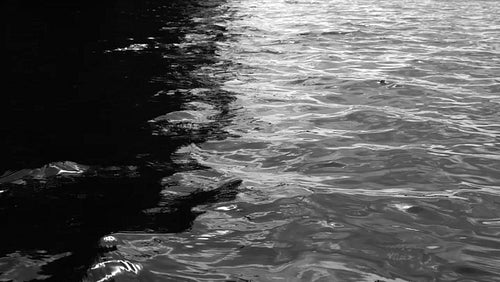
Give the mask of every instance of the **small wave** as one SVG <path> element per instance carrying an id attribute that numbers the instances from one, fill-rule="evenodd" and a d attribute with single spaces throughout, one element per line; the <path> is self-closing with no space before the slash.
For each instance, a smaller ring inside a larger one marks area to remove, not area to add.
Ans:
<path id="1" fill-rule="evenodd" d="M 50 163 L 39 168 L 33 169 L 24 169 L 17 171 L 8 171 L 3 174 L 0 178 L 0 184 L 4 183 L 21 184 L 26 184 L 26 181 L 45 181 L 53 178 L 60 177 L 74 177 L 79 176 L 85 173 L 90 167 L 84 165 L 78 164 L 74 162 L 68 161 L 63 161 L 61 162 L 56 162 Z"/>

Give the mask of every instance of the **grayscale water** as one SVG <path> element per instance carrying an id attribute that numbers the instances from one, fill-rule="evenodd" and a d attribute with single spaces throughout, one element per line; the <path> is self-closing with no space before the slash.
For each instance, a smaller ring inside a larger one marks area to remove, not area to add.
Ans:
<path id="1" fill-rule="evenodd" d="M 87 272 L 86 281 L 226 281 L 500 281 L 500 6 L 497 1 L 469 0 L 354 0 L 350 1 L 330 0 L 223 0 L 205 2 L 189 18 L 190 25 L 162 20 L 161 31 L 183 32 L 178 42 L 164 43 L 155 38 L 135 39 L 102 52 L 126 55 L 160 52 L 165 60 L 178 60 L 179 65 L 171 64 L 171 69 L 181 69 L 184 62 L 190 67 L 168 77 L 151 77 L 152 82 L 176 85 L 175 89 L 151 93 L 150 100 L 175 98 L 182 102 L 180 109 L 168 111 L 146 120 L 152 136 L 166 136 L 172 139 L 190 137 L 170 155 L 175 172 L 161 176 L 161 195 L 183 195 L 200 187 L 210 189 L 227 181 L 241 180 L 236 197 L 195 206 L 194 211 L 202 212 L 188 229 L 172 233 L 154 229 L 124 228 L 101 238 L 101 243 L 116 246 L 98 256 Z M 208 48 L 215 54 L 210 60 L 191 62 Z M 161 202 L 142 211 L 147 214 L 162 213 Z M 1 282 L 16 275 L 5 272 Z"/>

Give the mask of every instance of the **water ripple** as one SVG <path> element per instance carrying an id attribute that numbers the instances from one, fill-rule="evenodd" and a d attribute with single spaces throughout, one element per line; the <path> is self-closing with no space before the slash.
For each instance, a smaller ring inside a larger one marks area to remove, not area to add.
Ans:
<path id="1" fill-rule="evenodd" d="M 323 1 L 309 0 L 243 0 L 223 1 L 213 0 L 188 4 L 194 12 L 180 22 L 158 15 L 159 28 L 153 35 L 125 40 L 106 49 L 108 56 L 136 56 L 140 54 L 157 54 L 166 71 L 149 76 L 148 84 L 163 86 L 147 98 L 152 111 L 145 115 L 145 131 L 158 138 L 155 144 L 173 141 L 180 142 L 167 156 L 168 162 L 145 153 L 136 158 L 152 159 L 147 167 L 157 169 L 159 188 L 155 206 L 141 207 L 140 214 L 160 225 L 188 221 L 184 229 L 175 233 L 164 233 L 170 229 L 138 229 L 134 232 L 116 232 L 101 238 L 100 255 L 88 273 L 89 279 L 99 281 L 118 279 L 153 281 L 467 281 L 497 281 L 499 276 L 500 194 L 500 7 L 496 1 L 382 0 Z M 121 166 L 89 169 L 71 162 L 58 162 L 39 169 L 8 173 L 0 176 L 0 183 L 22 183 L 27 179 L 83 173 L 111 174 L 135 176 L 136 167 Z M 15 253 L 5 263 L 31 259 Z M 0 278 L 9 279 L 15 277 L 7 273 Z M 168 35 L 178 33 L 174 41 Z M 179 200 L 189 204 L 174 205 Z M 179 102 L 179 108 L 168 104 Z"/>

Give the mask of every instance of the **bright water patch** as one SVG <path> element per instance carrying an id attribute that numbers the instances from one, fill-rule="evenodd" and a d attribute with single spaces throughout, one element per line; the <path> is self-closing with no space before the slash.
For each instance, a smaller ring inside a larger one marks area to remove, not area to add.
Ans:
<path id="1" fill-rule="evenodd" d="M 179 266 L 175 271 L 154 270 L 160 275 L 197 279 L 243 279 L 259 281 L 286 279 L 301 281 L 417 281 L 470 279 L 491 280 L 500 274 L 497 265 L 497 207 L 500 168 L 498 162 L 500 128 L 498 111 L 499 33 L 498 8 L 489 1 L 402 1 L 263 1 L 230 1 L 219 8 L 232 18 L 224 24 L 229 41 L 221 42 L 218 51 L 221 57 L 232 62 L 228 72 L 236 75 L 224 82 L 224 89 L 236 95 L 234 118 L 225 128 L 232 136 L 184 147 L 183 152 L 204 166 L 242 179 L 245 187 L 234 202 L 235 209 L 211 208 L 196 221 L 191 234 L 232 231 L 214 237 L 206 235 L 202 243 L 187 234 L 176 235 L 194 255 L 180 249 L 169 251 L 168 257 L 153 259 L 160 264 Z M 192 259 L 198 256 L 212 258 L 208 261 Z"/>

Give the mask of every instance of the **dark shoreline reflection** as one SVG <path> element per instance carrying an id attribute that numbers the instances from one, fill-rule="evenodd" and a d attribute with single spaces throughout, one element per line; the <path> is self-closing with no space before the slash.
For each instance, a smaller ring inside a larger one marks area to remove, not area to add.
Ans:
<path id="1" fill-rule="evenodd" d="M 180 232 L 189 228 L 199 213 L 191 210 L 195 205 L 233 199 L 240 181 L 236 179 L 223 179 L 213 191 L 192 190 L 189 194 L 171 198 L 163 196 L 161 179 L 180 171 L 207 169 L 194 161 L 180 164 L 172 161 L 171 156 L 179 147 L 211 138 L 223 139 L 226 134 L 221 128 L 232 118 L 228 105 L 233 99 L 232 94 L 219 89 L 222 77 L 204 75 L 202 69 L 217 65 L 219 70 L 225 64 L 216 57 L 216 41 L 226 40 L 220 25 L 201 25 L 191 18 L 196 13 L 210 17 L 219 2 L 187 1 L 138 1 L 128 0 L 109 2 L 105 4 L 74 2 L 68 4 L 56 1 L 48 1 L 35 5 L 10 2 L 5 5 L 10 14 L 6 31 L 9 74 L 7 78 L 13 90 L 3 97 L 1 110 L 3 118 L 0 173 L 0 220 L 2 227 L 0 254 L 0 278 L 13 280 L 78 281 L 84 278 L 95 261 L 106 249 L 99 248 L 99 240 L 107 234 L 119 231 Z M 201 124 L 189 121 L 175 122 L 158 118 L 169 113 L 178 113 L 200 104 L 213 109 L 209 121 Z M 77 175 L 57 172 L 71 164 L 84 165 L 87 170 Z M 187 42 L 192 31 L 206 35 L 203 40 Z M 144 214 L 144 210 L 157 207 L 160 203 L 161 210 Z M 202 95 L 192 93 L 191 89 L 205 89 Z"/>

